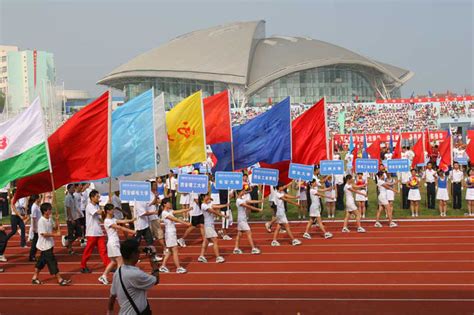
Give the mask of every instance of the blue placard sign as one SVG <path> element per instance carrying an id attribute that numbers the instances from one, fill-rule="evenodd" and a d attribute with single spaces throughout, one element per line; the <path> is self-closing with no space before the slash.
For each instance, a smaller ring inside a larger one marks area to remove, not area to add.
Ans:
<path id="1" fill-rule="evenodd" d="M 307 181 L 311 181 L 313 177 L 314 167 L 315 166 L 294 163 L 290 163 L 289 172 L 289 173 L 288 177 L 292 179 Z"/>
<path id="2" fill-rule="evenodd" d="M 321 160 L 320 163 L 320 174 L 323 175 L 344 175 L 344 162 L 341 160 Z"/>
<path id="3" fill-rule="evenodd" d="M 388 172 L 392 173 L 401 172 L 409 172 L 410 170 L 410 163 L 408 159 L 390 159 L 392 160 L 387 160 L 387 168 Z"/>
<path id="4" fill-rule="evenodd" d="M 279 171 L 275 169 L 261 168 L 254 168 L 252 174 L 252 184 L 261 184 L 274 186 L 278 185 L 279 173 Z"/>
<path id="5" fill-rule="evenodd" d="M 183 193 L 195 193 L 204 194 L 208 192 L 208 175 L 180 174 L 178 177 L 178 192 Z"/>
<path id="6" fill-rule="evenodd" d="M 356 172 L 359 173 L 366 173 L 364 172 L 373 173 L 377 173 L 379 169 L 378 164 L 378 160 L 374 159 L 365 159 L 361 158 L 356 160 Z"/>
<path id="7" fill-rule="evenodd" d="M 460 157 L 456 158 L 455 156 L 454 161 L 455 161 L 459 163 L 461 165 L 468 165 L 468 158 L 466 157 Z"/>
<path id="8" fill-rule="evenodd" d="M 150 201 L 151 187 L 151 183 L 142 181 L 120 181 L 119 186 L 120 193 L 120 197 L 122 201 Z"/>
<path id="9" fill-rule="evenodd" d="M 241 190 L 243 186 L 243 174 L 240 172 L 229 172 L 219 171 L 215 173 L 215 185 L 216 189 L 221 190 L 231 190 L 229 189 Z"/>

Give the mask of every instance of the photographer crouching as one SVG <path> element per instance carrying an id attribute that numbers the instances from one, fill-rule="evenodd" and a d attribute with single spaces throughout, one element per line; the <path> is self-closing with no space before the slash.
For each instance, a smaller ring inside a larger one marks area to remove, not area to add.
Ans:
<path id="1" fill-rule="evenodd" d="M 151 275 L 143 271 L 136 266 L 140 258 L 140 254 L 139 243 L 134 239 L 127 239 L 121 243 L 120 250 L 124 263 L 114 274 L 109 301 L 107 314 L 112 314 L 116 298 L 120 306 L 119 314 L 128 315 L 143 315 L 152 314 L 150 307 L 147 300 L 147 291 L 155 285 L 159 283 L 159 265 L 154 259 L 155 254 L 153 250 L 149 248 L 145 248 L 143 252 L 149 260 L 152 270 Z"/>

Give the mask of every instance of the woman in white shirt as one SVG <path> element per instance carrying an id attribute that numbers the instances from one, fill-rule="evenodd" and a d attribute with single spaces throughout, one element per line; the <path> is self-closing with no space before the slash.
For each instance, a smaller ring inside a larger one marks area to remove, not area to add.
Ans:
<path id="1" fill-rule="evenodd" d="M 246 200 L 244 197 L 247 191 L 243 190 L 237 191 L 237 197 L 236 204 L 238 213 L 237 214 L 237 233 L 235 246 L 233 252 L 235 254 L 242 254 L 243 252 L 240 248 L 240 240 L 242 233 L 245 233 L 250 244 L 252 249 L 251 254 L 260 254 L 260 250 L 254 244 L 250 227 L 248 223 L 248 218 L 247 211 L 261 212 L 264 209 L 255 207 L 252 204 L 264 203 L 262 200 Z"/>
<path id="2" fill-rule="evenodd" d="M 274 232 L 273 239 L 270 246 L 281 246 L 277 239 L 281 228 L 283 226 L 287 232 L 289 237 L 292 239 L 292 245 L 295 246 L 300 245 L 302 242 L 293 236 L 288 220 L 286 216 L 284 202 L 285 201 L 299 207 L 299 205 L 291 199 L 298 199 L 298 196 L 294 196 L 286 194 L 284 190 L 286 186 L 282 184 L 277 184 L 277 190 L 274 195 L 274 202 L 276 206 L 276 223 L 278 224 Z"/>
<path id="3" fill-rule="evenodd" d="M 31 220 L 30 233 L 34 234 L 33 235 L 31 239 L 31 246 L 29 256 L 29 261 L 36 261 L 37 244 L 39 236 L 38 235 L 38 222 L 42 215 L 40 209 L 41 199 L 39 195 L 32 195 L 30 198 L 30 202 L 32 202 L 31 211 L 31 216 L 30 214 Z"/>
<path id="4" fill-rule="evenodd" d="M 378 198 L 378 210 L 377 208 L 375 227 L 380 228 L 383 226 L 379 221 L 382 210 L 385 210 L 387 217 L 389 221 L 389 227 L 395 227 L 398 225 L 392 221 L 392 215 L 391 206 L 388 199 L 387 195 L 389 191 L 394 192 L 396 191 L 386 182 L 384 178 L 385 174 L 381 170 L 377 174 L 377 184 L 379 193 Z"/>
<path id="5" fill-rule="evenodd" d="M 207 261 L 204 255 L 210 241 L 207 240 L 211 240 L 213 244 L 214 253 L 216 257 L 216 263 L 222 263 L 226 261 L 219 253 L 218 240 L 217 233 L 214 227 L 214 216 L 227 216 L 222 213 L 219 210 L 226 207 L 229 207 L 229 204 L 225 205 L 212 205 L 212 199 L 209 194 L 201 195 L 199 200 L 201 209 L 204 217 L 205 235 L 205 239 L 202 244 L 201 249 L 200 255 L 198 258 L 198 262 L 206 263 Z"/>
<path id="6" fill-rule="evenodd" d="M 107 254 L 110 259 L 110 262 L 105 269 L 103 274 L 97 279 L 102 283 L 106 285 L 110 284 L 107 278 L 113 268 L 120 267 L 123 263 L 120 251 L 120 240 L 117 232 L 120 230 L 132 235 L 134 234 L 134 231 L 125 227 L 119 224 L 124 224 L 131 223 L 136 219 L 126 220 L 117 220 L 114 216 L 114 205 L 109 203 L 104 206 L 104 210 L 106 214 L 106 217 L 104 221 L 104 227 L 106 231 L 108 239 L 107 242 Z"/>
<path id="7" fill-rule="evenodd" d="M 311 235 L 309 233 L 311 227 L 316 221 L 320 228 L 323 232 L 326 239 L 333 237 L 332 233 L 326 231 L 326 230 L 321 219 L 321 214 L 320 197 L 324 197 L 328 198 L 324 191 L 327 189 L 321 190 L 318 189 L 318 182 L 315 178 L 311 183 L 310 196 L 311 205 L 310 206 L 310 212 L 309 214 L 310 218 L 306 227 L 305 233 L 303 234 L 303 238 L 307 239 L 311 239 Z"/>
<path id="8" fill-rule="evenodd" d="M 354 185 L 354 180 L 351 174 L 347 175 L 346 174 L 344 190 L 346 206 L 346 210 L 342 232 L 345 233 L 351 232 L 348 228 L 349 219 L 352 213 L 356 215 L 357 232 L 361 233 L 365 233 L 366 231 L 361 225 L 360 218 L 361 220 L 361 215 L 356 205 L 355 204 L 354 197 L 352 193 L 354 193 L 366 196 L 367 195 L 359 190 L 360 186 Z"/>

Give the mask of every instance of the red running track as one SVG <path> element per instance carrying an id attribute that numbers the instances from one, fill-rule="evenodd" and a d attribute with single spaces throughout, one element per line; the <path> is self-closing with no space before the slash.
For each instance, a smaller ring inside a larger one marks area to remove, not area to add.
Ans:
<path id="1" fill-rule="evenodd" d="M 190 273 L 183 275 L 173 274 L 174 266 L 168 264 L 173 273 L 161 275 L 161 283 L 148 293 L 153 312 L 160 314 L 243 314 L 308 314 L 313 313 L 338 314 L 472 314 L 474 310 L 474 220 L 401 222 L 398 228 L 374 228 L 371 223 L 366 223 L 367 234 L 359 234 L 354 231 L 348 234 L 340 233 L 341 222 L 327 222 L 327 228 L 336 236 L 329 240 L 322 239 L 317 228 L 313 230 L 313 240 L 305 240 L 301 238 L 305 223 L 292 223 L 293 232 L 304 242 L 301 246 L 292 247 L 286 234 L 281 234 L 281 247 L 270 247 L 271 235 L 265 231 L 262 224 L 252 224 L 254 239 L 262 251 L 262 255 L 250 255 L 246 238 L 242 242 L 243 255 L 231 255 L 234 241 L 219 241 L 221 252 L 227 261 L 223 264 L 214 263 L 211 249 L 208 250 L 209 264 L 196 263 L 199 250 L 198 233 L 193 233 L 188 242 L 189 246 L 180 250 L 180 259 Z M 27 261 L 28 249 L 19 247 L 19 239 L 15 236 L 9 244 L 6 254 L 9 260 L 3 267 L 6 271 L 0 274 L 0 314 L 105 314 L 109 288 L 96 281 L 103 269 L 97 254 L 93 255 L 89 265 L 95 273 L 84 275 L 79 273 L 80 255 L 71 256 L 66 253 L 66 249 L 57 247 L 56 251 L 60 269 L 64 276 L 73 280 L 73 286 L 60 288 L 46 270 L 40 275 L 45 284 L 39 287 L 30 284 L 34 264 Z M 149 271 L 149 264 L 144 262 L 139 265 Z M 76 247 L 78 253 L 82 253 L 82 248 Z"/>

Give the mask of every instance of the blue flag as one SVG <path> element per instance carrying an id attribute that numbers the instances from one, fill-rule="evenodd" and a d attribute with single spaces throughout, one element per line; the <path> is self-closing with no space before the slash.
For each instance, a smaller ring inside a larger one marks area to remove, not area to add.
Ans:
<path id="1" fill-rule="evenodd" d="M 392 129 L 390 129 L 390 136 L 389 147 L 390 153 L 393 153 L 393 140 L 392 133 Z"/>
<path id="2" fill-rule="evenodd" d="M 154 131 L 153 118 L 153 92 L 150 88 L 150 90 L 129 101 L 116 109 L 112 114 L 112 177 L 116 177 L 153 169 L 156 168 Z"/>
<path id="3" fill-rule="evenodd" d="M 290 100 L 288 96 L 286 99 L 275 105 L 266 112 L 243 124 L 232 128 L 234 152 L 234 169 L 240 169 L 245 168 L 260 162 L 271 164 L 283 161 L 291 160 L 291 133 Z M 215 171 L 228 171 L 232 170 L 232 165 L 231 142 L 226 142 L 212 145 L 212 150 L 218 160 Z"/>
<path id="4" fill-rule="evenodd" d="M 362 158 L 366 158 L 365 159 L 369 158 L 369 156 L 367 152 L 367 147 L 366 134 L 364 133 L 363 147 Z"/>
<path id="5" fill-rule="evenodd" d="M 353 134 L 351 129 L 350 135 L 349 148 L 349 152 L 352 153 L 352 150 L 353 152 L 355 146 L 354 145 L 353 138 Z"/>

